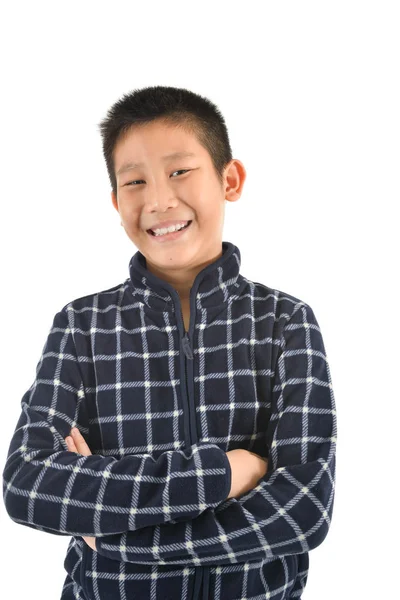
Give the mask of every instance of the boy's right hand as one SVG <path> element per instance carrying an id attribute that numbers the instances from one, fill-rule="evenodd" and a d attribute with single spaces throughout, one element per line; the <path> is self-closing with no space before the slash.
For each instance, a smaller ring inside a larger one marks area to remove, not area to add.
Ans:
<path id="1" fill-rule="evenodd" d="M 244 449 L 236 449 L 227 452 L 226 454 L 229 460 L 231 468 L 231 489 L 227 499 L 234 497 L 238 497 L 255 487 L 260 479 L 266 474 L 268 466 L 268 459 L 251 452 Z"/>

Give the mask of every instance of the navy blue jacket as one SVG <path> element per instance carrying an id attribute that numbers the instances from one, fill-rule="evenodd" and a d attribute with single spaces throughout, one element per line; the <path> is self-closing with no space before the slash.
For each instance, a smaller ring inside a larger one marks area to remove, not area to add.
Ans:
<path id="1" fill-rule="evenodd" d="M 251 281 L 240 274 L 240 251 L 233 243 L 222 242 L 223 255 L 198 273 L 190 292 L 190 327 L 185 333 L 178 294 L 173 287 L 147 270 L 145 257 L 138 251 L 129 261 L 129 277 L 120 285 L 70 301 L 55 316 L 36 370 L 36 378 L 21 400 L 21 413 L 12 438 L 3 474 L 3 499 L 11 520 L 51 534 L 71 536 L 64 564 L 67 574 L 62 590 L 61 600 L 179 599 L 300 598 L 308 577 L 309 551 L 324 541 L 331 523 L 335 488 L 336 412 L 329 367 L 319 325 L 310 306 L 291 295 Z M 268 459 L 268 470 L 253 489 L 238 498 L 227 499 L 231 485 L 231 471 L 226 452 L 238 448 L 246 449 Z M 76 425 L 89 445 L 91 457 L 68 451 L 65 439 Z M 96 536 L 97 551 L 92 550 L 81 536 Z"/>

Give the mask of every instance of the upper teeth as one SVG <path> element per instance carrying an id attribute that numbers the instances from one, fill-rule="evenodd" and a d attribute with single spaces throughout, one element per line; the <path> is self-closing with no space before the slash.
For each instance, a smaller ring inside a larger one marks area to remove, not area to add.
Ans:
<path id="1" fill-rule="evenodd" d="M 167 228 L 155 229 L 151 230 L 157 235 L 161 235 L 175 231 L 180 229 L 184 227 L 188 222 L 188 221 L 184 222 L 180 224 L 173 225 Z"/>

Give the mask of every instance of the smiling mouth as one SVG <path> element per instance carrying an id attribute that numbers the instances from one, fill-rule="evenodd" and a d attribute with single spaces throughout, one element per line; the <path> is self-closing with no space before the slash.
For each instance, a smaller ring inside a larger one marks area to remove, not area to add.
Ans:
<path id="1" fill-rule="evenodd" d="M 192 222 L 192 220 L 189 220 L 187 224 L 185 226 L 178 230 L 164 234 L 158 235 L 157 235 L 150 229 L 146 231 L 151 235 L 151 236 L 159 238 L 166 238 L 175 234 L 177 234 L 183 231 L 189 227 Z"/>

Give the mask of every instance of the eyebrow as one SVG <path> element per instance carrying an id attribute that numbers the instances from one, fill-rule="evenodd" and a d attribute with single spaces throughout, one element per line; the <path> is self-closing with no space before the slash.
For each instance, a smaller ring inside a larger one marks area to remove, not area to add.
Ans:
<path id="1" fill-rule="evenodd" d="M 162 159 L 165 162 L 172 159 L 177 158 L 183 158 L 196 156 L 195 153 L 186 151 L 176 152 L 163 156 Z M 127 162 L 123 164 L 117 172 L 117 176 L 118 175 L 126 171 L 144 166 L 144 163 Z"/>

